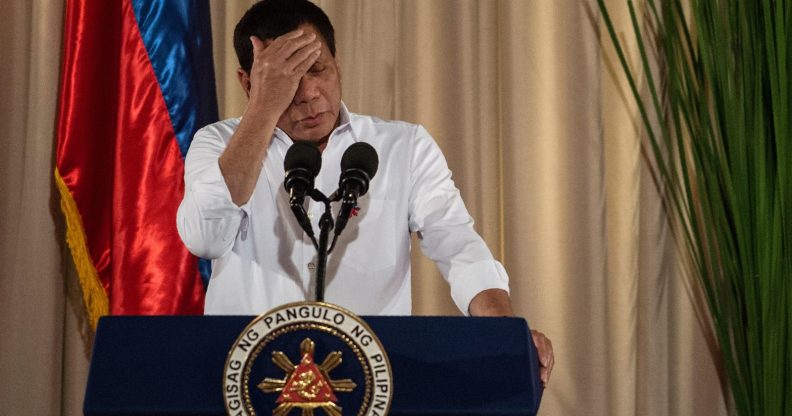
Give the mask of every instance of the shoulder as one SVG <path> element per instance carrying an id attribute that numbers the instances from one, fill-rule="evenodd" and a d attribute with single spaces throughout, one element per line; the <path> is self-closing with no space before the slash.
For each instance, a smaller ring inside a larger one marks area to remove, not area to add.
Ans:
<path id="1" fill-rule="evenodd" d="M 350 122 L 355 133 L 363 140 L 373 144 L 378 143 L 389 147 L 394 146 L 402 146 L 413 147 L 426 140 L 434 142 L 431 136 L 422 125 L 398 120 L 386 120 L 373 116 L 350 113 Z"/>
<path id="2" fill-rule="evenodd" d="M 419 130 L 423 130 L 422 126 L 404 121 L 394 120 L 386 120 L 373 116 L 350 113 L 350 122 L 356 132 L 362 136 L 374 137 L 379 136 L 394 136 L 401 137 L 415 134 Z"/>
<path id="3" fill-rule="evenodd" d="M 204 139 L 219 139 L 225 142 L 228 141 L 238 127 L 240 122 L 240 118 L 230 118 L 213 123 L 203 127 L 196 132 L 195 136 L 195 140 Z"/>
<path id="4" fill-rule="evenodd" d="M 422 125 L 401 121 L 384 120 L 376 117 L 354 114 L 350 114 L 350 121 L 356 134 L 361 141 L 367 142 L 375 148 L 380 158 L 381 168 L 395 167 L 401 169 L 406 169 L 406 172 L 412 172 L 416 169 L 422 169 L 434 166 L 446 166 L 445 158 L 437 142 Z"/>

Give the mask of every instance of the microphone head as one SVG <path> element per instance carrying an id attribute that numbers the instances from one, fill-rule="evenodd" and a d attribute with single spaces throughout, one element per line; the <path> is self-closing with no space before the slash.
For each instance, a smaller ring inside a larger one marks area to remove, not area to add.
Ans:
<path id="1" fill-rule="evenodd" d="M 341 164 L 341 169 L 342 173 L 351 169 L 360 170 L 366 173 L 369 179 L 373 178 L 378 169 L 378 156 L 374 148 L 370 144 L 363 142 L 357 142 L 348 147 L 342 157 Z"/>
<path id="2" fill-rule="evenodd" d="M 318 148 L 314 143 L 305 141 L 297 141 L 289 148 L 285 156 L 284 163 L 284 168 L 287 173 L 294 169 L 303 169 L 310 172 L 312 178 L 317 176 L 321 168 L 322 159 L 321 154 Z"/>

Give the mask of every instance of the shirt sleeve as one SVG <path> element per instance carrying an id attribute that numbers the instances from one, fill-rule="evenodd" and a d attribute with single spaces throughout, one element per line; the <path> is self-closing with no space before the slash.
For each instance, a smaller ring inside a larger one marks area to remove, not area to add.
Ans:
<path id="1" fill-rule="evenodd" d="M 435 141 L 423 127 L 417 126 L 411 159 L 411 187 L 409 206 L 410 217 L 409 222 L 410 230 L 418 233 L 422 252 L 436 262 L 440 271 L 451 287 L 451 296 L 458 307 L 465 315 L 469 315 L 469 306 L 472 299 L 481 291 L 495 288 L 509 291 L 507 274 L 501 263 L 494 259 L 487 245 L 473 228 L 473 219 L 469 214 L 453 181 L 446 161 Z"/>
<path id="2" fill-rule="evenodd" d="M 222 257 L 232 249 L 237 234 L 245 231 L 248 221 L 248 204 L 239 207 L 232 201 L 231 196 L 219 167 L 219 158 L 225 148 L 225 142 L 219 130 L 213 126 L 207 126 L 197 132 L 185 159 L 185 194 L 177 213 L 177 228 L 181 238 L 190 252 L 199 257 L 213 259 Z"/>

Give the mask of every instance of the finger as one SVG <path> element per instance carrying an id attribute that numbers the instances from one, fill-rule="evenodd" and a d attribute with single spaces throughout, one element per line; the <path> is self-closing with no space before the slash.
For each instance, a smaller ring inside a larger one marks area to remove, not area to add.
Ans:
<path id="1" fill-rule="evenodd" d="M 307 59 L 302 62 L 296 67 L 294 69 L 293 75 L 301 78 L 308 72 L 311 67 L 316 61 L 321 54 L 321 50 L 317 50 L 310 55 Z"/>
<path id="2" fill-rule="evenodd" d="M 540 362 L 543 366 L 546 366 L 548 359 L 546 342 L 546 338 L 543 333 L 532 329 L 532 339 L 536 348 L 538 357 Z"/>
<path id="3" fill-rule="evenodd" d="M 321 50 L 319 44 L 301 49 L 292 56 L 286 63 L 287 67 L 291 67 L 292 74 L 304 75 L 315 62 L 321 54 Z"/>
<path id="4" fill-rule="evenodd" d="M 278 38 L 282 38 L 287 40 L 297 38 L 301 36 L 305 33 L 303 29 L 299 28 L 292 31 L 286 33 L 278 37 Z"/>
<path id="5" fill-rule="evenodd" d="M 268 47 L 272 47 L 274 51 L 279 49 L 287 42 L 293 39 L 298 38 L 304 34 L 304 29 L 296 29 L 270 40 Z"/>
<path id="6" fill-rule="evenodd" d="M 544 386 L 546 387 L 554 366 L 554 355 L 551 341 L 542 333 L 538 331 L 532 330 L 532 338 L 536 347 L 538 355 L 540 367 L 540 378 Z"/>
<path id="7" fill-rule="evenodd" d="M 552 350 L 552 346 L 549 343 L 548 339 L 545 345 L 545 350 L 540 361 L 541 366 L 546 367 L 551 373 L 554 366 L 554 355 Z"/>
<path id="8" fill-rule="evenodd" d="M 300 50 L 310 45 L 317 40 L 315 34 L 309 33 L 310 34 L 305 34 L 297 38 L 291 39 L 286 42 L 277 50 L 276 54 L 280 59 L 287 60 L 291 58 L 291 56 Z"/>
<path id="9" fill-rule="evenodd" d="M 543 340 L 543 349 L 542 364 L 546 367 L 550 367 L 554 361 L 554 357 L 552 348 L 552 344 L 548 338 L 544 337 Z"/>
<path id="10" fill-rule="evenodd" d="M 305 33 L 303 29 L 298 28 L 292 31 L 286 33 L 274 39 L 275 42 L 286 42 L 286 41 L 298 38 L 304 35 Z"/>
<path id="11" fill-rule="evenodd" d="M 263 41 L 256 36 L 250 36 L 250 40 L 253 48 L 254 55 L 264 50 L 264 45 Z"/>
<path id="12" fill-rule="evenodd" d="M 547 386 L 549 382 L 550 372 L 548 368 L 544 367 L 540 367 L 540 379 L 542 383 L 543 387 L 547 387 Z"/>
<path id="13" fill-rule="evenodd" d="M 532 337 L 538 353 L 540 363 L 544 366 L 548 366 L 552 358 L 552 346 L 549 339 L 542 333 L 538 331 L 532 331 Z"/>
<path id="14" fill-rule="evenodd" d="M 548 338 L 545 338 L 546 342 L 546 346 L 548 353 L 547 365 L 545 363 L 544 369 L 546 373 L 546 378 L 544 381 L 545 387 L 548 383 L 553 370 L 555 362 L 552 344 Z"/>
<path id="15" fill-rule="evenodd" d="M 291 40 L 299 38 L 304 35 L 304 31 L 302 29 L 298 29 L 280 36 L 272 40 L 267 44 L 255 35 L 249 36 L 253 47 L 254 59 L 255 61 L 255 56 L 268 48 L 275 53 L 282 48 L 285 43 Z"/>

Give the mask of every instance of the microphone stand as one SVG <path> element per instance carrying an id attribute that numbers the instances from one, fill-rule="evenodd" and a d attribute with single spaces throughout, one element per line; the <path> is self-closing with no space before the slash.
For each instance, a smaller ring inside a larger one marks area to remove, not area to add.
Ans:
<path id="1" fill-rule="evenodd" d="M 334 226 L 334 222 L 332 217 L 330 204 L 332 201 L 326 197 L 323 193 L 316 189 L 310 191 L 310 197 L 317 202 L 323 202 L 325 206 L 325 211 L 321 217 L 319 222 L 320 232 L 319 241 L 317 249 L 316 288 L 316 302 L 324 302 L 325 277 L 328 253 L 328 246 L 329 236 Z"/>

